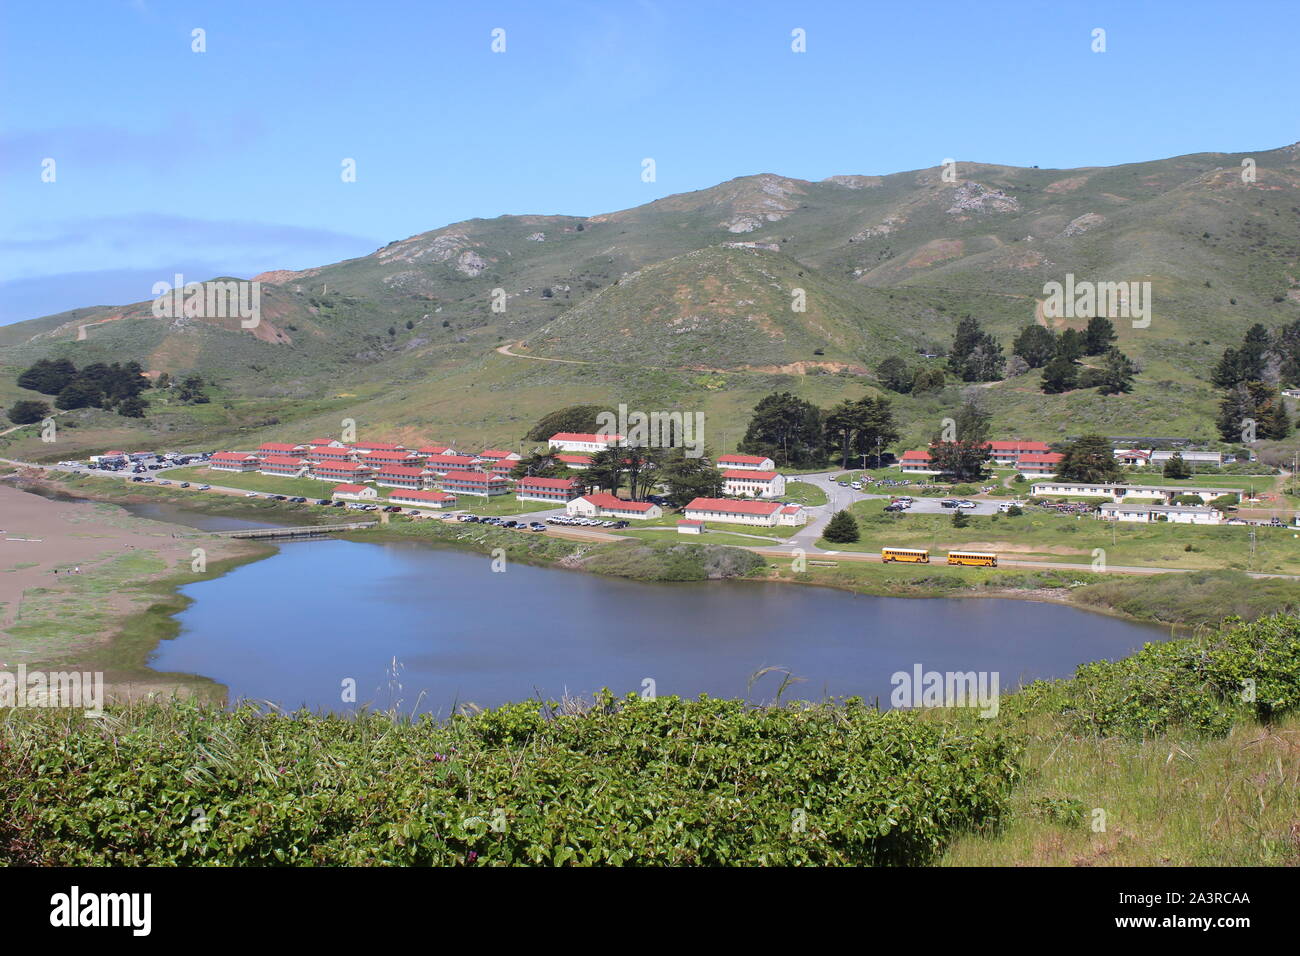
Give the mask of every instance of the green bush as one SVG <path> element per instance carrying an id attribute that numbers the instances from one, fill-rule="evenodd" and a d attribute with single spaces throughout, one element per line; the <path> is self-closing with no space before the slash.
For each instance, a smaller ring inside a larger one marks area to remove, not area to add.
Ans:
<path id="1" fill-rule="evenodd" d="M 1279 614 L 1248 623 L 1231 618 L 1215 631 L 1193 638 L 1148 644 L 1136 655 L 1117 661 L 1100 661 L 1080 666 L 1070 681 L 1036 682 L 1010 698 L 1010 711 L 1023 713 L 1042 706 L 1065 717 L 1073 732 L 1104 737 L 1148 738 L 1176 729 L 1207 737 L 1224 736 L 1238 720 L 1249 717 L 1266 722 L 1300 705 L 1300 617 Z"/>
<path id="2" fill-rule="evenodd" d="M 878 712 L 856 699 L 834 704 L 752 707 L 740 701 L 602 696 L 592 708 L 524 703 L 443 722 L 366 713 L 352 717 L 264 714 L 249 705 L 233 711 L 171 701 L 129 705 L 95 721 L 65 711 L 11 710 L 0 724 L 0 860 L 29 865 L 196 865 L 620 864 L 657 865 L 915 864 L 930 861 L 957 832 L 997 827 L 1017 773 L 1021 741 L 970 715 L 937 721 L 911 712 Z"/>

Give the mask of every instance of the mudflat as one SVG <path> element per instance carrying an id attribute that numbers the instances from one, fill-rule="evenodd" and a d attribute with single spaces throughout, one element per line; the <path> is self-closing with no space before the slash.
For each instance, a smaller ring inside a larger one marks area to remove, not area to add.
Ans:
<path id="1" fill-rule="evenodd" d="M 205 535 L 188 528 L 135 517 L 116 505 L 90 501 L 54 501 L 0 482 L 0 669 L 20 664 L 57 661 L 77 665 L 101 654 L 127 618 L 159 600 L 160 593 L 148 586 L 162 579 L 193 571 L 197 556 L 206 567 L 228 558 L 249 556 L 265 549 L 248 542 Z"/>

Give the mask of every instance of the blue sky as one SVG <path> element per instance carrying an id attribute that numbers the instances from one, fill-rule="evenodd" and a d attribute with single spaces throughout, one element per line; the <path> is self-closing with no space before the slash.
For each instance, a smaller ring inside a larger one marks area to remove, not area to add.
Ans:
<path id="1" fill-rule="evenodd" d="M 887 173 L 936 165 L 945 158 L 1050 167 L 1116 164 L 1194 152 L 1264 150 L 1300 140 L 1292 2 L 995 3 L 765 2 L 480 2 L 169 0 L 8 1 L 0 18 L 0 323 L 83 305 L 142 300 L 155 280 L 307 267 L 367 253 L 384 243 L 463 219 L 513 213 L 596 214 L 762 171 L 815 180 L 838 173 Z M 656 159 L 657 182 L 641 181 L 642 158 Z M 1106 29 L 1106 53 L 1091 52 L 1093 28 Z M 807 53 L 790 51 L 794 28 L 806 30 Z M 343 159 L 357 161 L 356 183 L 340 180 Z M 194 28 L 206 30 L 206 53 L 191 52 Z M 492 29 L 505 29 L 506 52 L 492 53 Z M 56 160 L 56 182 L 40 181 L 45 158 Z"/>

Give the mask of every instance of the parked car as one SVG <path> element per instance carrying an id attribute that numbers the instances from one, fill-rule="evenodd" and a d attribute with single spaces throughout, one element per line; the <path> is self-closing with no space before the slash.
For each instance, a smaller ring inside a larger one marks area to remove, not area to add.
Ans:
<path id="1" fill-rule="evenodd" d="M 202 484 L 204 485 L 199 486 L 198 490 L 204 491 L 211 490 L 211 486 L 207 484 Z"/>
<path id="2" fill-rule="evenodd" d="M 184 482 L 180 483 L 179 487 L 184 488 L 188 488 L 192 485 L 191 484 L 190 482 Z"/>
<path id="3" fill-rule="evenodd" d="M 255 498 L 259 497 L 258 493 L 254 492 L 246 492 L 243 497 L 250 498 Z"/>
<path id="4" fill-rule="evenodd" d="M 317 499 L 315 503 L 321 506 L 329 506 L 331 503 L 330 499 Z"/>
<path id="5" fill-rule="evenodd" d="M 536 521 L 534 521 L 529 523 L 529 530 L 536 532 L 542 532 L 546 530 L 545 525 Z"/>
<path id="6" fill-rule="evenodd" d="M 975 502 L 967 500 L 963 500 L 958 502 L 957 503 L 957 507 L 961 509 L 973 509 L 977 508 L 977 504 Z"/>
<path id="7" fill-rule="evenodd" d="M 884 511 L 887 512 L 901 512 L 905 510 L 905 507 L 901 504 L 896 502 L 885 506 Z"/>
<path id="8" fill-rule="evenodd" d="M 941 507 L 950 509 L 958 507 L 958 501 L 951 499 L 947 499 L 940 501 Z"/>
<path id="9" fill-rule="evenodd" d="M 850 486 L 852 490 L 858 491 L 862 491 L 862 484 L 858 481 L 853 481 Z"/>

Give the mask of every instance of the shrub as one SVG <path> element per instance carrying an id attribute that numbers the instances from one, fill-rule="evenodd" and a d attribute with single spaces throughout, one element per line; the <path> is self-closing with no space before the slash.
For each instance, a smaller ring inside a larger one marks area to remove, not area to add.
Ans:
<path id="1" fill-rule="evenodd" d="M 1177 729 L 1208 737 L 1225 735 L 1236 721 L 1248 715 L 1265 722 L 1300 705 L 1300 618 L 1290 615 L 1272 615 L 1248 624 L 1231 618 L 1215 631 L 1195 638 L 1148 644 L 1134 656 L 1117 661 L 1100 661 L 1079 666 L 1073 679 L 1066 682 L 1037 682 L 1024 694 L 1013 695 L 1013 710 L 1027 706 L 1041 695 L 1055 696 L 1055 708 L 1076 733 L 1144 739 Z"/>
<path id="2" fill-rule="evenodd" d="M 991 830 L 1001 821 L 1017 771 L 1021 743 L 974 716 L 936 722 L 908 712 L 878 712 L 856 699 L 834 704 L 752 707 L 739 700 L 615 697 L 605 694 L 591 707 L 521 704 L 441 722 L 423 718 L 410 722 L 371 712 L 350 716 L 262 714 L 250 705 L 233 711 L 181 702 L 151 702 L 110 709 L 101 721 L 54 710 L 12 710 L 0 726 L 0 850 L 9 863 L 36 865 L 328 865 L 607 864 L 662 865 L 916 864 L 928 862 L 959 832 Z"/>

